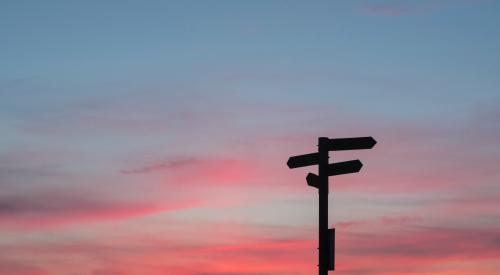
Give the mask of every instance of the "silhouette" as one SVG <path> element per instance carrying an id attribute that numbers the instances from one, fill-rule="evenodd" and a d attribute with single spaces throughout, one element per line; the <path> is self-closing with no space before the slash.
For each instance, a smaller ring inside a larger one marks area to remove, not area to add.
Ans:
<path id="1" fill-rule="evenodd" d="M 328 204 L 329 182 L 329 176 L 359 172 L 362 166 L 361 160 L 354 160 L 329 164 L 329 151 L 351 150 L 362 149 L 371 149 L 377 142 L 371 137 L 342 138 L 332 139 L 325 137 L 318 137 L 318 152 L 290 157 L 287 162 L 287 166 L 291 169 L 314 165 L 318 165 L 318 175 L 309 172 L 306 178 L 308 185 L 318 189 L 319 197 L 319 260 L 318 268 L 319 275 L 327 275 L 329 270 L 335 270 L 335 228 L 328 229 Z"/>

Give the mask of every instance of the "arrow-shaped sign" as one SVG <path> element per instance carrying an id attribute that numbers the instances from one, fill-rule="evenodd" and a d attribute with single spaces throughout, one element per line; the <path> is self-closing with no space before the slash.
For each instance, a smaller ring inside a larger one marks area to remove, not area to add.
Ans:
<path id="1" fill-rule="evenodd" d="M 290 157 L 287 162 L 287 166 L 291 169 L 295 168 L 308 166 L 313 165 L 315 165 L 319 163 L 319 154 L 317 153 L 309 153 L 311 154 L 307 154 L 295 156 Z"/>
<path id="2" fill-rule="evenodd" d="M 369 149 L 373 148 L 376 143 L 377 143 L 375 139 L 372 138 L 374 137 L 357 137 L 355 138 L 343 138 L 329 139 L 328 144 L 328 149 L 331 151 L 350 150 L 365 149 Z"/>
<path id="3" fill-rule="evenodd" d="M 312 173 L 308 173 L 307 177 L 306 175 L 306 180 L 308 185 L 317 188 L 319 188 L 319 176 Z"/>
<path id="4" fill-rule="evenodd" d="M 328 175 L 331 176 L 353 173 L 359 172 L 362 166 L 362 163 L 358 160 L 352 160 L 350 161 L 341 162 L 330 164 L 328 167 Z M 319 176 L 315 174 L 311 173 L 308 173 L 307 178 L 306 176 L 307 184 L 310 186 L 317 188 L 319 188 Z"/>
<path id="5" fill-rule="evenodd" d="M 360 160 L 350 160 L 352 161 L 347 161 L 343 162 L 333 163 L 328 166 L 328 175 L 331 176 L 340 175 L 342 174 L 355 173 L 359 172 L 362 166 L 362 164 Z"/>

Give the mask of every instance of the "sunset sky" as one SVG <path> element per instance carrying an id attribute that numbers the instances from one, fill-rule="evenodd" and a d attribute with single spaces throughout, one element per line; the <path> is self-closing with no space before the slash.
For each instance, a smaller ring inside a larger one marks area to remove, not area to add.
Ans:
<path id="1" fill-rule="evenodd" d="M 1 0 L 0 13 L 0 275 L 309 275 L 317 273 L 317 190 L 306 185 L 305 176 L 316 168 L 287 169 L 287 157 L 316 151 L 317 137 L 373 136 L 378 142 L 375 149 L 332 153 L 330 161 L 360 160 L 365 164 L 360 173 L 335 177 L 330 179 L 330 227 L 336 227 L 336 275 L 399 275 L 404 274 L 491 275 L 500 273 L 500 0 L 374 1 L 47 1 Z"/>

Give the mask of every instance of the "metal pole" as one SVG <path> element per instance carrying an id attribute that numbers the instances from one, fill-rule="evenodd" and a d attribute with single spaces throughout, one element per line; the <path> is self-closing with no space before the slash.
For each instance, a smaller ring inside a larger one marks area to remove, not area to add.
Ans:
<path id="1" fill-rule="evenodd" d="M 328 178 L 329 152 L 328 143 L 329 139 L 325 137 L 320 137 L 318 140 L 319 166 L 318 164 L 319 184 L 319 247 L 319 275 L 327 275 L 328 273 L 329 260 L 328 245 L 328 199 L 329 187 Z"/>

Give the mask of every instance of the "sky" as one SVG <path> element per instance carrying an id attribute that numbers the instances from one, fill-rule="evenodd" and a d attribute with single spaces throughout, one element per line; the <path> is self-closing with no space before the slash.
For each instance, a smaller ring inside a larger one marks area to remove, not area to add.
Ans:
<path id="1" fill-rule="evenodd" d="M 500 1 L 486 0 L 384 1 L 51 1 L 4 1 L 0 1 L 0 262 L 0 275 L 301 275 L 317 273 L 317 190 L 306 185 L 305 176 L 316 167 L 289 170 L 285 164 L 289 156 L 315 152 L 318 137 L 373 136 L 378 142 L 374 149 L 330 153 L 330 161 L 360 160 L 365 164 L 360 173 L 330 178 L 330 227 L 336 227 L 336 272 L 340 275 L 455 274 L 500 274 L 500 90 Z"/>

